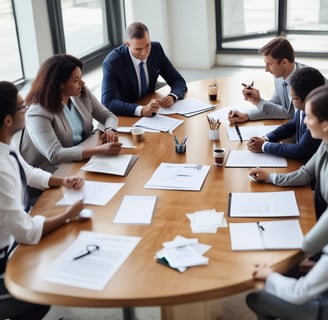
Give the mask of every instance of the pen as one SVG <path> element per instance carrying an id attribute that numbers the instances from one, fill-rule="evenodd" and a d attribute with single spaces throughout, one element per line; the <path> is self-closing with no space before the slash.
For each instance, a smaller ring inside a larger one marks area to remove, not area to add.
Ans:
<path id="1" fill-rule="evenodd" d="M 261 232 L 265 231 L 265 228 L 261 225 L 259 221 L 256 222 L 258 228 Z"/>
<path id="2" fill-rule="evenodd" d="M 188 138 L 188 134 L 187 136 L 185 136 L 181 144 L 184 145 L 186 142 Z"/>
<path id="3" fill-rule="evenodd" d="M 251 89 L 252 88 L 254 84 L 254 79 L 251 84 L 248 85 L 244 83 L 242 83 L 242 86 L 244 86 L 246 90 L 247 89 Z"/>
<path id="4" fill-rule="evenodd" d="M 82 258 L 93 253 L 95 251 L 100 249 L 99 245 L 91 244 L 86 246 L 86 252 L 80 255 L 73 257 L 73 260 L 77 260 Z"/>
<path id="5" fill-rule="evenodd" d="M 242 136 L 238 125 L 239 124 L 235 123 L 235 129 L 240 139 L 240 142 L 243 142 Z"/>
<path id="6" fill-rule="evenodd" d="M 179 143 L 178 139 L 175 135 L 174 138 L 174 140 L 176 145 L 180 144 Z"/>

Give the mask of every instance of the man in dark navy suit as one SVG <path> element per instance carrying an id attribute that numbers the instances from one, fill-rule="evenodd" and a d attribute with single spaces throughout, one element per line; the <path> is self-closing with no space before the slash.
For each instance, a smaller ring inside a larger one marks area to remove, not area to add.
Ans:
<path id="1" fill-rule="evenodd" d="M 312 137 L 304 121 L 305 113 L 304 114 L 306 96 L 314 89 L 325 84 L 325 78 L 317 69 L 309 67 L 304 67 L 295 71 L 291 77 L 290 82 L 290 92 L 296 111 L 293 119 L 289 120 L 289 122 L 280 126 L 273 131 L 267 134 L 263 137 L 252 137 L 248 145 L 248 149 L 253 152 L 263 152 L 283 157 L 296 159 L 301 161 L 304 163 L 308 161 L 316 151 L 321 142 L 321 139 L 316 139 Z M 295 136 L 295 143 L 281 143 L 281 140 L 290 138 Z"/>
<path id="2" fill-rule="evenodd" d="M 161 44 L 150 40 L 148 28 L 142 23 L 138 22 L 134 22 L 128 26 L 126 43 L 115 49 L 108 54 L 103 63 L 102 97 L 101 100 L 104 105 L 113 112 L 118 115 L 133 116 L 151 116 L 158 111 L 159 107 L 170 107 L 179 99 L 183 99 L 187 89 L 186 82 L 180 74 L 174 67 L 165 54 Z M 155 91 L 159 76 L 161 76 L 171 88 L 170 93 L 161 99 L 153 99 L 146 105 L 139 105 L 135 102 L 147 94 Z"/>

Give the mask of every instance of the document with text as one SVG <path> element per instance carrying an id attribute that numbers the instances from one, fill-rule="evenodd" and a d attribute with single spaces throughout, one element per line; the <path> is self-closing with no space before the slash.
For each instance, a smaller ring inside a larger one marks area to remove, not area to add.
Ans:
<path id="1" fill-rule="evenodd" d="M 152 176 L 149 180 L 144 187 L 152 189 L 161 189 L 184 190 L 190 190 L 197 191 L 201 190 L 201 188 L 208 173 L 210 169 L 210 165 L 203 165 L 183 163 L 161 163 L 159 167 L 155 171 Z"/>
<path id="2" fill-rule="evenodd" d="M 291 191 L 263 192 L 247 192 L 239 193 L 235 192 L 229 194 L 229 210 L 228 215 L 231 217 L 287 217 L 298 216 L 300 215 L 294 191 L 290 190 Z"/>
<path id="3" fill-rule="evenodd" d="M 139 237 L 110 235 L 88 231 L 82 231 L 77 238 L 54 262 L 44 276 L 44 280 L 61 284 L 71 286 L 95 290 L 102 290 L 128 257 L 137 245 L 141 238 Z"/>
<path id="4" fill-rule="evenodd" d="M 159 131 L 167 132 L 171 132 L 184 122 L 185 121 L 166 116 L 158 114 L 157 114 L 153 117 L 143 117 L 139 120 L 132 126 L 137 127 L 141 127 Z"/>

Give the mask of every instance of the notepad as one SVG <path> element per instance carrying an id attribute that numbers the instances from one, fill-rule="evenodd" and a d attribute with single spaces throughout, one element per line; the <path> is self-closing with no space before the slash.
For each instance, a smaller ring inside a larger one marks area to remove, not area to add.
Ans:
<path id="1" fill-rule="evenodd" d="M 298 220 L 294 219 L 292 220 L 266 221 L 257 222 L 235 223 L 229 223 L 229 227 L 232 250 L 267 250 L 298 249 L 302 248 L 303 234 Z"/>
<path id="2" fill-rule="evenodd" d="M 239 129 L 242 137 L 244 141 L 246 140 L 250 140 L 250 138 L 255 137 L 259 137 L 263 136 L 269 132 L 270 132 L 274 130 L 279 126 L 275 125 L 257 126 L 243 126 L 239 125 Z M 234 127 L 232 126 L 226 126 L 226 128 L 228 135 L 229 141 L 237 141 L 240 139 Z"/>
<path id="3" fill-rule="evenodd" d="M 102 173 L 122 176 L 126 176 L 134 165 L 138 158 L 136 155 L 121 154 L 119 155 L 96 155 L 92 156 L 89 160 L 81 169 L 85 171 Z"/>
<path id="4" fill-rule="evenodd" d="M 231 217 L 291 217 L 300 215 L 294 191 L 290 190 L 291 191 L 265 192 L 253 192 L 233 193 L 229 193 L 229 210 L 228 215 Z"/>

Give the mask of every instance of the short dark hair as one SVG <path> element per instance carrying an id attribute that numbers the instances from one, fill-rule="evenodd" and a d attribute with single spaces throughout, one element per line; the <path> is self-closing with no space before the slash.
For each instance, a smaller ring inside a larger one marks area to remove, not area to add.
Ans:
<path id="1" fill-rule="evenodd" d="M 79 67 L 82 71 L 83 65 L 82 61 L 72 55 L 64 54 L 56 54 L 44 61 L 39 70 L 36 77 L 32 83 L 32 86 L 25 99 L 26 105 L 39 104 L 50 112 L 57 113 L 63 109 L 61 95 L 60 84 L 67 82 L 75 68 Z M 82 97 L 85 92 L 83 87 L 81 93 Z"/>
<path id="2" fill-rule="evenodd" d="M 272 58 L 277 59 L 279 63 L 285 58 L 290 62 L 294 62 L 295 60 L 295 55 L 294 50 L 292 46 L 288 40 L 282 37 L 277 37 L 269 42 L 265 45 L 259 50 L 259 53 L 266 56 L 270 55 Z"/>
<path id="3" fill-rule="evenodd" d="M 328 119 L 328 84 L 319 87 L 311 91 L 308 95 L 305 100 L 306 103 L 310 103 L 312 108 L 312 113 L 318 118 L 319 122 L 327 121 Z"/>
<path id="4" fill-rule="evenodd" d="M 7 115 L 14 115 L 15 111 L 16 111 L 17 103 L 18 90 L 16 86 L 12 83 L 7 81 L 0 81 L 0 127 L 2 127 L 4 119 Z"/>
<path id="5" fill-rule="evenodd" d="M 310 67 L 306 67 L 298 69 L 292 74 L 290 81 L 290 85 L 293 89 L 295 93 L 300 99 L 304 101 L 307 95 L 314 89 L 325 84 L 325 79 L 323 75 L 317 69 Z"/>
<path id="6" fill-rule="evenodd" d="M 140 22 L 132 22 L 128 27 L 126 31 L 126 36 L 128 40 L 137 39 L 142 39 L 145 35 L 146 33 L 149 34 L 149 31 L 146 25 Z"/>

